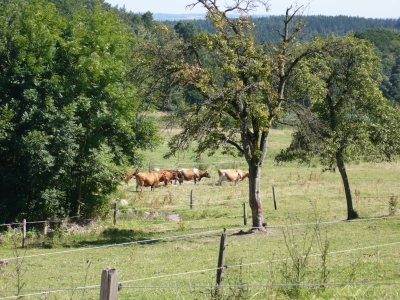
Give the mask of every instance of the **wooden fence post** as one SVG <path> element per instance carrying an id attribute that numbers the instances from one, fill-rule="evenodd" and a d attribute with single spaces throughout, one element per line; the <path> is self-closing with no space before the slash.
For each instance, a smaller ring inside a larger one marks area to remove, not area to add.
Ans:
<path id="1" fill-rule="evenodd" d="M 114 212 L 113 216 L 114 214 L 113 221 L 113 225 L 115 226 L 116 225 L 117 213 L 117 203 L 115 203 L 114 206 Z"/>
<path id="2" fill-rule="evenodd" d="M 276 200 L 275 195 L 275 191 L 273 186 L 272 185 L 272 191 L 273 195 L 274 207 L 276 211 L 277 209 Z"/>
<path id="3" fill-rule="evenodd" d="M 194 208 L 193 207 L 193 190 L 191 190 L 190 195 L 190 209 Z"/>
<path id="4" fill-rule="evenodd" d="M 22 242 L 22 248 L 25 248 L 26 230 L 26 219 L 23 219 L 23 227 Z"/>
<path id="5" fill-rule="evenodd" d="M 246 204 L 244 201 L 243 206 L 243 213 L 244 221 L 244 225 L 247 225 L 247 213 L 246 208 Z"/>
<path id="6" fill-rule="evenodd" d="M 101 277 L 100 296 L 100 300 L 117 300 L 118 286 L 118 273 L 116 269 L 111 269 L 107 267 L 103 269 Z"/>
<path id="7" fill-rule="evenodd" d="M 43 236 L 47 236 L 47 232 L 48 228 L 49 225 L 47 221 L 44 222 L 43 232 Z"/>
<path id="8" fill-rule="evenodd" d="M 223 271 L 225 267 L 225 249 L 227 245 L 226 242 L 226 230 L 224 227 L 224 232 L 221 236 L 220 244 L 220 248 L 218 262 L 218 266 L 216 279 L 216 283 L 219 287 L 220 286 L 222 281 L 223 281 Z"/>

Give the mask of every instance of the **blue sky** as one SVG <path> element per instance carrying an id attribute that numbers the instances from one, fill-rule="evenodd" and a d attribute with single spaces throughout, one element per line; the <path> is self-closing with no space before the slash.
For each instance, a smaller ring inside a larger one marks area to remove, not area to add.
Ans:
<path id="1" fill-rule="evenodd" d="M 322 0 L 304 1 L 298 0 L 297 5 L 309 5 L 305 15 L 322 15 L 333 16 L 337 15 L 356 16 L 370 18 L 400 18 L 400 0 Z M 120 8 L 124 5 L 127 10 L 137 13 L 143 13 L 149 11 L 153 13 L 185 14 L 186 13 L 204 13 L 205 11 L 199 4 L 195 9 L 190 11 L 185 9 L 186 5 L 196 2 L 193 0 L 104 0 L 114 6 L 118 4 Z M 296 1 L 284 0 L 270 0 L 271 9 L 267 14 L 277 15 L 281 15 L 285 13 L 287 7 L 291 5 L 295 6 Z M 260 9 L 254 14 L 266 14 L 266 11 Z M 230 0 L 219 0 L 219 2 L 222 5 Z"/>

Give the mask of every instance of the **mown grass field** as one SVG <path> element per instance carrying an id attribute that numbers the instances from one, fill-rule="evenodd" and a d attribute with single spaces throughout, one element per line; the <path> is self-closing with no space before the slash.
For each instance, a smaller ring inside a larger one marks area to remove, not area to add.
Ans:
<path id="1" fill-rule="evenodd" d="M 50 236 L 29 239 L 27 250 L 21 249 L 18 235 L 15 246 L 11 240 L 0 245 L 0 258 L 9 260 L 9 266 L 1 266 L 0 299 L 15 295 L 19 287 L 27 299 L 98 299 L 101 270 L 107 266 L 117 269 L 122 287 L 117 299 L 252 299 L 398 299 L 400 295 L 400 224 L 399 213 L 390 212 L 390 204 L 395 207 L 400 185 L 400 163 L 373 163 L 357 162 L 348 166 L 348 173 L 354 198 L 354 206 L 361 218 L 351 222 L 343 221 L 347 218 L 346 202 L 339 173 L 322 173 L 319 165 L 313 161 L 310 167 L 291 164 L 275 165 L 273 156 L 290 142 L 290 130 L 272 130 L 269 142 L 270 148 L 262 173 L 262 194 L 265 216 L 268 226 L 267 233 L 245 234 L 251 226 L 251 216 L 246 227 L 243 218 L 243 203 L 246 203 L 249 213 L 247 179 L 235 187 L 232 182 L 217 186 L 217 168 L 246 168 L 242 159 L 221 156 L 203 157 L 195 163 L 189 153 L 168 161 L 162 158 L 166 150 L 166 142 L 154 152 L 147 153 L 149 167 L 167 168 L 192 167 L 210 170 L 212 178 L 202 180 L 198 185 L 188 181 L 181 185 L 165 187 L 161 184 L 153 193 L 147 188 L 137 194 L 134 179 L 127 185 L 122 184 L 113 198 L 118 204 L 117 222 L 113 227 L 113 211 L 106 219 L 88 223 L 85 228 L 70 235 L 58 230 Z M 226 264 L 223 287 L 216 296 L 214 288 L 221 235 L 225 227 L 227 235 Z M 272 186 L 276 193 L 277 210 L 273 209 Z M 121 200 L 128 201 L 128 206 L 121 205 Z M 163 132 L 167 142 L 170 133 Z M 191 194 L 194 207 L 189 207 Z M 41 289 L 49 292 L 40 294 Z"/>

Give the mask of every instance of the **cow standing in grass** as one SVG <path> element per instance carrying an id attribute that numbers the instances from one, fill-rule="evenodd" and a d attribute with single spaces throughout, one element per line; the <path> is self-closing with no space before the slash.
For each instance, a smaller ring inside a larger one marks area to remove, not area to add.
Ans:
<path id="1" fill-rule="evenodd" d="M 144 186 L 146 187 L 150 186 L 151 187 L 151 191 L 154 191 L 155 187 L 157 187 L 161 179 L 165 180 L 165 172 L 160 172 L 154 171 L 150 173 L 143 172 L 139 172 L 138 170 L 133 174 L 136 178 L 136 191 L 138 191 L 138 187 L 140 186 L 140 191 L 142 191 L 142 187 Z"/>
<path id="2" fill-rule="evenodd" d="M 166 187 L 172 180 L 175 180 L 175 185 L 176 183 L 176 182 L 179 178 L 178 177 L 178 173 L 176 170 L 172 170 L 155 168 L 154 167 L 153 172 L 157 172 L 163 174 L 162 180 L 165 184 Z"/>
<path id="3" fill-rule="evenodd" d="M 133 178 L 135 173 L 139 171 L 138 170 L 130 169 L 125 171 L 124 175 L 120 176 L 120 180 L 126 182 L 124 183 L 128 185 L 129 181 Z"/>
<path id="4" fill-rule="evenodd" d="M 238 169 L 222 169 L 218 170 L 219 177 L 218 184 L 219 186 L 222 185 L 222 182 L 225 181 L 231 182 L 234 181 L 236 186 L 238 185 L 239 181 L 241 181 L 249 176 L 249 173 L 245 171 Z"/>
<path id="5" fill-rule="evenodd" d="M 187 181 L 194 180 L 194 182 L 195 184 L 200 181 L 203 177 L 210 178 L 211 178 L 210 174 L 209 174 L 208 170 L 205 171 L 194 168 L 195 169 L 182 168 L 177 170 L 179 174 L 178 175 L 179 179 L 179 183 L 182 184 L 183 181 Z"/>

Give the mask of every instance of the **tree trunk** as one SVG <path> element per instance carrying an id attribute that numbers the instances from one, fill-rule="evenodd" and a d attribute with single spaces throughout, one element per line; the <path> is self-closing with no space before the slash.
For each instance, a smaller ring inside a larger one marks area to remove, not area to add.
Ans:
<path id="1" fill-rule="evenodd" d="M 336 154 L 336 158 L 337 166 L 341 175 L 344 187 L 344 189 L 346 197 L 347 206 L 348 216 L 347 220 L 350 220 L 358 218 L 358 214 L 357 213 L 353 208 L 352 198 L 349 181 L 347 175 L 342 154 L 339 150 Z"/>
<path id="2" fill-rule="evenodd" d="M 262 208 L 262 203 L 260 193 L 260 174 L 261 169 L 259 166 L 255 166 L 249 165 L 249 204 L 251 208 L 252 212 L 252 230 L 261 230 L 261 231 L 265 230 L 266 224 L 264 220 Z"/>

